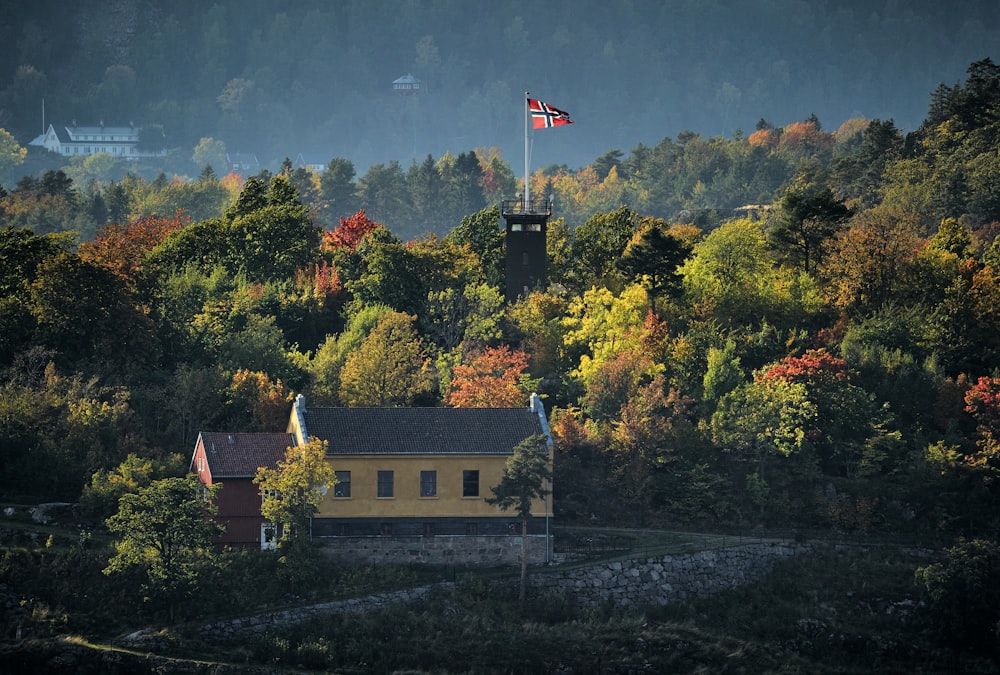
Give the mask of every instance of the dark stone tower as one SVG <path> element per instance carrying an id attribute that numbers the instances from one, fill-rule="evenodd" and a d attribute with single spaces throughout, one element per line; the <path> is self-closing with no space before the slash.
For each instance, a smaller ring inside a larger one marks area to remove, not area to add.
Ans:
<path id="1" fill-rule="evenodd" d="M 506 248 L 506 301 L 513 302 L 536 289 L 544 289 L 547 285 L 547 263 L 546 244 L 547 222 L 552 213 L 552 201 L 548 199 L 532 199 L 528 204 L 522 198 L 501 201 L 501 213 L 506 222 L 505 244 Z"/>

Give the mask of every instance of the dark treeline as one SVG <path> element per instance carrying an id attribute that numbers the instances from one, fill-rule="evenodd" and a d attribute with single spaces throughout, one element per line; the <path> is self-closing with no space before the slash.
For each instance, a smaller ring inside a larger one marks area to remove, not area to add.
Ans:
<path id="1" fill-rule="evenodd" d="M 47 121 L 58 124 L 135 123 L 164 135 L 172 156 L 168 172 L 195 176 L 202 166 L 192 162 L 192 152 L 203 138 L 219 139 L 230 152 L 254 153 L 272 172 L 284 156 L 323 162 L 334 156 L 351 157 L 361 169 L 395 159 L 403 163 L 473 147 L 499 147 L 507 158 L 521 157 L 522 95 L 525 89 L 570 111 L 579 120 L 572 134 L 552 134 L 536 145 L 536 164 L 557 160 L 580 167 L 605 148 L 656 142 L 666 130 L 691 130 L 706 136 L 730 135 L 762 116 L 781 126 L 814 113 L 834 127 L 851 117 L 894 118 L 902 129 L 915 129 L 924 115 L 926 93 L 940 82 L 956 83 L 965 65 L 990 53 L 1000 18 L 997 3 L 968 0 L 952 2 L 737 2 L 614 2 L 566 0 L 488 4 L 449 1 L 376 3 L 302 0 L 277 6 L 267 0 L 150 2 L 137 0 L 63 2 L 45 0 L 20 4 L 0 14 L 0 123 L 24 145 L 41 131 L 43 98 Z M 410 72 L 423 82 L 420 97 L 396 97 L 391 82 Z"/>

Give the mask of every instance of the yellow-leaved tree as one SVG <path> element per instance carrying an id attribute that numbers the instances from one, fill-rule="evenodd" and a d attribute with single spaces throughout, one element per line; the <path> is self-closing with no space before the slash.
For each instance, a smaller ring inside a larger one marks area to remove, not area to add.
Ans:
<path id="1" fill-rule="evenodd" d="M 9 173 L 23 162 L 26 156 L 26 149 L 20 146 L 13 135 L 0 127 L 0 180 L 4 180 L 8 178 Z"/>
<path id="2" fill-rule="evenodd" d="M 340 372 L 340 399 L 343 404 L 353 407 L 365 406 L 386 407 L 410 406 L 415 399 L 429 389 L 429 375 L 420 337 L 414 325 L 415 317 L 401 312 L 393 312 L 382 317 L 356 350 L 348 357 Z"/>
<path id="3" fill-rule="evenodd" d="M 281 528 L 279 546 L 287 553 L 297 550 L 309 537 L 309 522 L 327 491 L 336 484 L 336 475 L 326 459 L 328 442 L 311 437 L 308 443 L 287 448 L 285 460 L 279 461 L 276 468 L 259 467 L 253 482 L 258 485 L 262 496 L 261 513 L 265 520 Z"/>

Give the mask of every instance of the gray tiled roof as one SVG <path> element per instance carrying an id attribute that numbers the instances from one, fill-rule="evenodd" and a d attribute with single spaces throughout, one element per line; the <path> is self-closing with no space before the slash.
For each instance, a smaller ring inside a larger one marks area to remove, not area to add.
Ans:
<path id="1" fill-rule="evenodd" d="M 514 447 L 530 435 L 544 433 L 537 414 L 526 408 L 307 408 L 305 414 L 306 430 L 309 435 L 328 441 L 330 454 L 338 455 L 379 454 L 512 454 Z"/>
<path id="2" fill-rule="evenodd" d="M 213 478 L 236 477 L 254 477 L 259 467 L 275 468 L 279 460 L 284 459 L 287 448 L 294 444 L 293 435 L 286 433 L 243 433 L 201 432 L 201 436 L 208 464 Z"/>

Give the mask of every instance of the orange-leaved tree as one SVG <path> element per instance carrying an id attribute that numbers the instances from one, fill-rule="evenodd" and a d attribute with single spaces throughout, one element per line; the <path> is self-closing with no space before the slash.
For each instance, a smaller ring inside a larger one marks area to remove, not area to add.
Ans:
<path id="1" fill-rule="evenodd" d="M 518 407 L 527 405 L 528 393 L 524 387 L 524 373 L 527 368 L 527 354 L 521 350 L 513 350 L 507 345 L 499 347 L 485 349 L 471 356 L 467 363 L 456 365 L 453 369 L 450 394 L 447 402 L 454 407 L 476 407 L 480 408 L 501 407 Z"/>
<path id="2" fill-rule="evenodd" d="M 172 218 L 163 218 L 152 215 L 140 217 L 123 224 L 110 224 L 103 227 L 92 241 L 85 242 L 80 245 L 80 257 L 85 260 L 99 264 L 108 269 L 116 275 L 127 280 L 133 279 L 145 255 L 171 234 L 182 229 L 190 222 L 190 218 L 179 209 Z"/>

